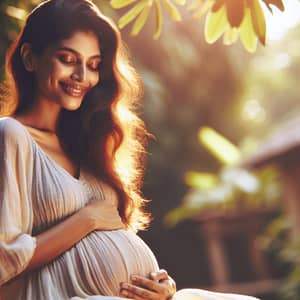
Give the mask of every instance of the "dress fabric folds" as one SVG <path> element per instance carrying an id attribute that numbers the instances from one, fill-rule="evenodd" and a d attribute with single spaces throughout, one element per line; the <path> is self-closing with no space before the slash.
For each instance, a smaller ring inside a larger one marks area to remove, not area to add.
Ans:
<path id="1" fill-rule="evenodd" d="M 70 249 L 49 264 L 33 272 L 18 277 L 30 262 L 36 247 L 36 235 L 42 232 L 71 215 L 85 205 L 91 198 L 95 198 L 99 201 L 117 201 L 117 196 L 113 189 L 84 170 L 81 170 L 79 180 L 72 176 L 52 159 L 38 144 L 25 126 L 15 119 L 10 117 L 2 117 L 0 121 L 0 299 L 33 300 L 98 299 L 109 300 L 125 299 L 118 296 L 121 282 L 129 282 L 131 273 L 146 276 L 151 272 L 159 269 L 155 256 L 147 245 L 134 233 L 129 230 L 97 231 L 92 232 Z M 256 298 L 244 296 L 215 293 L 198 289 L 184 289 L 177 292 L 172 299 L 177 300 L 252 300 Z"/>

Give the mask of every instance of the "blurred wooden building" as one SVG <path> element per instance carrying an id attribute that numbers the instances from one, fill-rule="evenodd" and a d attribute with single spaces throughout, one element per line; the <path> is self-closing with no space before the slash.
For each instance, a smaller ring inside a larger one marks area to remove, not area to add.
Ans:
<path id="1" fill-rule="evenodd" d="M 266 226 L 277 214 L 276 208 L 263 206 L 261 207 L 249 208 L 245 207 L 225 212 L 221 210 L 209 211 L 200 214 L 194 218 L 199 225 L 201 236 L 204 238 L 207 249 L 207 253 L 211 279 L 211 285 L 207 289 L 218 291 L 246 294 L 265 298 L 267 295 L 271 295 L 278 290 L 280 283 L 279 276 L 274 268 L 271 260 L 257 241 L 258 237 L 262 235 Z"/>
<path id="2" fill-rule="evenodd" d="M 262 297 L 276 292 L 281 285 L 280 272 L 273 268 L 274 264 L 257 243 L 257 237 L 262 234 L 265 227 L 278 213 L 279 208 L 262 206 L 258 208 L 249 208 L 245 207 L 231 212 L 210 211 L 198 215 L 195 219 L 199 225 L 206 244 L 212 280 L 212 285 L 207 288 L 228 292 L 239 292 Z M 280 176 L 283 193 L 281 206 L 291 225 L 291 236 L 293 240 L 300 236 L 300 116 L 286 122 L 275 130 L 261 144 L 253 155 L 243 162 L 242 166 L 251 169 L 262 167 L 268 164 L 274 164 L 280 169 Z M 272 297 L 262 299 L 273 299 Z"/>
<path id="3" fill-rule="evenodd" d="M 252 157 L 245 161 L 243 165 L 248 168 L 258 168 L 267 164 L 276 164 L 280 170 L 283 190 L 282 205 L 284 212 L 290 221 L 292 238 L 295 239 L 300 236 L 300 116 L 289 120 L 273 132 L 259 147 Z"/>

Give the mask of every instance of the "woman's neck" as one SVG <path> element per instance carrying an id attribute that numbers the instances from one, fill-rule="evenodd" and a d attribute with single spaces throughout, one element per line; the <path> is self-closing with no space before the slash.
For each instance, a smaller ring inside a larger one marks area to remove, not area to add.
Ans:
<path id="1" fill-rule="evenodd" d="M 53 102 L 44 100 L 45 101 L 39 101 L 34 105 L 30 111 L 22 113 L 15 116 L 25 125 L 31 127 L 50 134 L 56 134 L 56 131 L 59 114 L 61 110 L 60 106 Z"/>

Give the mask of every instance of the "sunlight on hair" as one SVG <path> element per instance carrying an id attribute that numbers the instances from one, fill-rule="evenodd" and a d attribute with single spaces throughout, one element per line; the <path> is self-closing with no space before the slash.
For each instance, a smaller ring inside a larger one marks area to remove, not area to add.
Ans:
<path id="1" fill-rule="evenodd" d="M 132 181 L 137 175 L 132 171 L 135 170 L 135 160 L 132 154 L 131 149 L 133 141 L 129 138 L 126 134 L 122 143 L 124 147 L 119 148 L 116 153 L 116 169 L 119 175 L 126 186 L 129 186 L 132 182 Z M 116 107 L 117 114 L 122 124 L 126 124 L 131 125 L 136 122 L 136 117 L 133 112 L 132 112 L 126 107 L 124 103 L 119 102 Z M 128 132 L 131 137 L 132 132 Z"/>
<path id="2" fill-rule="evenodd" d="M 126 123 L 131 121 L 135 120 L 135 116 L 134 115 L 126 106 L 122 105 L 123 104 L 119 102 L 117 105 L 117 113 L 121 121 Z"/>

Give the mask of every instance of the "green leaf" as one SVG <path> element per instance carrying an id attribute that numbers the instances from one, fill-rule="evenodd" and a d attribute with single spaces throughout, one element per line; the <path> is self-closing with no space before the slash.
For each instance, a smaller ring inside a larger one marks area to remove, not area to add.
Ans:
<path id="1" fill-rule="evenodd" d="M 217 176 L 213 174 L 209 173 L 201 172 L 190 172 L 186 172 L 186 173 L 184 177 L 185 181 L 189 186 L 197 188 L 203 190 L 208 190 L 213 188 L 216 187 L 218 180 Z"/>
<path id="2" fill-rule="evenodd" d="M 239 27 L 243 19 L 244 15 L 245 4 L 243 0 L 231 0 L 226 2 L 226 6 L 227 16 L 229 22 L 232 28 L 233 27 Z"/>
<path id="3" fill-rule="evenodd" d="M 241 25 L 239 28 L 240 36 L 242 43 L 246 50 L 250 52 L 254 52 L 256 50 L 257 44 L 257 37 L 255 32 L 253 28 L 251 17 L 251 13 L 249 8 L 246 8 L 245 15 L 245 16 Z"/>
<path id="4" fill-rule="evenodd" d="M 166 8 L 171 16 L 172 19 L 177 22 L 180 21 L 181 21 L 181 16 L 177 8 L 171 1 L 172 0 L 163 0 L 164 3 Z"/>
<path id="5" fill-rule="evenodd" d="M 127 6 L 137 1 L 138 0 L 111 0 L 111 2 L 110 3 L 113 8 L 116 9 L 122 8 Z"/>
<path id="6" fill-rule="evenodd" d="M 153 38 L 156 39 L 158 39 L 161 34 L 162 28 L 162 22 L 163 20 L 161 7 L 160 2 L 160 0 L 154 0 L 155 16 L 155 30 Z"/>
<path id="7" fill-rule="evenodd" d="M 200 6 L 199 7 L 195 12 L 194 11 L 193 17 L 198 18 L 200 18 L 208 12 L 212 5 L 212 1 L 205 1 L 205 3 Z"/>
<path id="8" fill-rule="evenodd" d="M 24 9 L 9 5 L 6 8 L 6 9 L 5 13 L 9 16 L 19 20 L 25 20 L 27 15 L 27 13 Z"/>
<path id="9" fill-rule="evenodd" d="M 150 9 L 151 11 L 151 6 L 149 5 L 147 5 L 140 14 L 137 18 L 134 24 L 132 29 L 131 34 L 135 36 L 136 35 L 139 33 L 145 24 L 146 21 L 149 15 Z"/>
<path id="10" fill-rule="evenodd" d="M 138 14 L 142 11 L 147 4 L 148 0 L 142 0 L 132 8 L 125 14 L 119 19 L 118 24 L 121 29 L 123 28 L 134 19 L 135 19 Z"/>
<path id="11" fill-rule="evenodd" d="M 263 11 L 259 2 L 257 1 L 259 0 L 252 0 L 251 3 L 250 9 L 251 13 L 252 24 L 255 32 L 259 39 L 262 44 L 265 45 L 266 35 L 266 26 L 265 17 Z"/>
<path id="12" fill-rule="evenodd" d="M 205 38 L 208 43 L 214 43 L 223 33 L 228 24 L 227 22 L 225 6 L 224 6 L 216 12 L 211 12 L 211 11 L 207 14 L 205 22 Z"/>
<path id="13" fill-rule="evenodd" d="M 241 158 L 241 154 L 238 148 L 223 136 L 218 133 L 213 129 L 208 127 L 201 127 L 198 133 L 198 137 L 201 143 L 220 161 L 226 165 L 233 165 L 239 163 Z"/>

